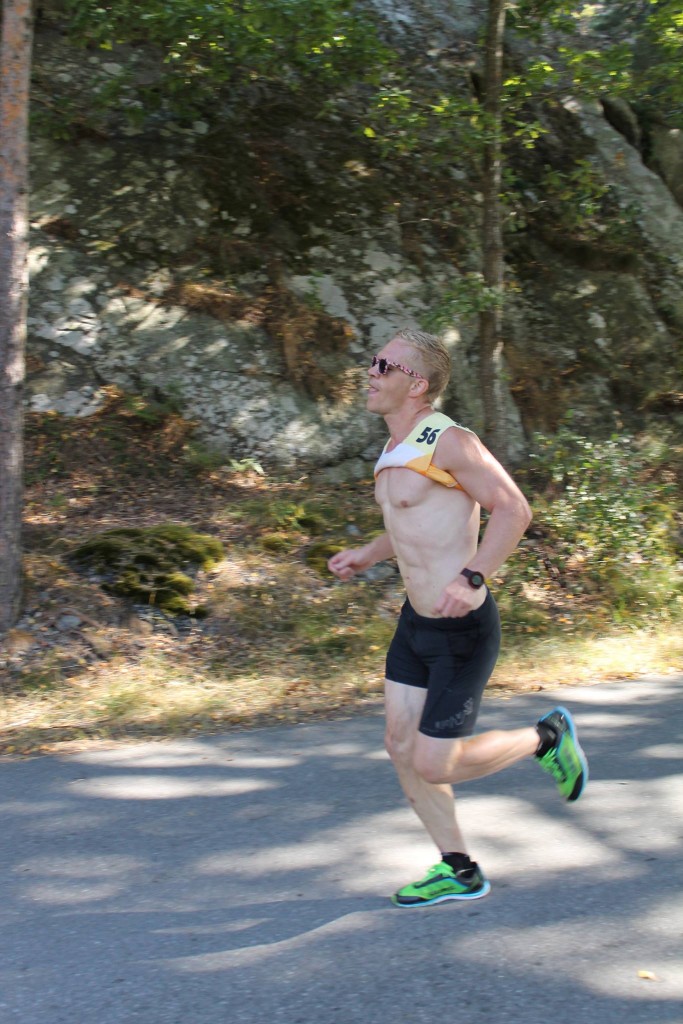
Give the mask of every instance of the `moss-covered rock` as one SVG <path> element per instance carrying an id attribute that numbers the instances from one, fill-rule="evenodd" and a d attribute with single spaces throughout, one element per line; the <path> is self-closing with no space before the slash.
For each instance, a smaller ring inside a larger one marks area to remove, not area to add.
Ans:
<path id="1" fill-rule="evenodd" d="M 264 550 L 273 553 L 282 553 L 290 551 L 296 546 L 297 539 L 284 532 L 270 532 L 260 537 L 260 544 Z"/>
<path id="2" fill-rule="evenodd" d="M 327 562 L 333 555 L 344 549 L 343 546 L 329 541 L 320 541 L 310 545 L 305 554 L 305 560 L 308 565 L 322 575 L 329 575 L 329 571 L 327 568 Z"/>
<path id="3" fill-rule="evenodd" d="M 78 545 L 71 554 L 70 559 L 76 567 L 98 574 L 105 590 L 141 603 L 151 604 L 170 614 L 206 615 L 206 609 L 193 606 L 190 597 L 194 590 L 195 585 L 191 574 L 200 568 L 208 570 L 224 557 L 223 543 L 209 535 L 199 533 L 181 524 L 166 523 L 147 528 L 121 528 L 101 533 Z"/>

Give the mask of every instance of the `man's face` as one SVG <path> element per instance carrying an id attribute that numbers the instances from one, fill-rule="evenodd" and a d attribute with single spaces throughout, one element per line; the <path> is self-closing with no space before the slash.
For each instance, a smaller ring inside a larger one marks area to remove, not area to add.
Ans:
<path id="1" fill-rule="evenodd" d="M 409 344 L 401 339 L 394 338 L 385 345 L 377 355 L 377 360 L 386 360 L 386 371 L 383 375 L 380 371 L 382 363 L 368 368 L 367 409 L 382 416 L 401 409 L 411 392 L 411 387 L 422 378 L 416 352 Z M 407 370 L 411 371 L 415 376 L 410 375 Z"/>

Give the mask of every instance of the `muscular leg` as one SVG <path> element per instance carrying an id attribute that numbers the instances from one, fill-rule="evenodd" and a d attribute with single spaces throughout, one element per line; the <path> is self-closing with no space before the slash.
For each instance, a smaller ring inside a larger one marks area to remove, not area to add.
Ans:
<path id="1" fill-rule="evenodd" d="M 430 783 L 420 776 L 414 767 L 415 747 L 419 735 L 418 728 L 426 696 L 426 690 L 386 680 L 385 688 L 386 728 L 385 742 L 404 792 L 438 849 L 441 853 L 454 851 L 467 852 L 464 838 L 457 824 L 452 787 L 446 783 Z"/>
<path id="2" fill-rule="evenodd" d="M 539 745 L 539 735 L 535 727 L 527 727 L 508 731 L 494 730 L 475 736 L 458 739 L 434 738 L 418 733 L 415 741 L 414 752 L 414 767 L 421 777 L 431 783 L 457 783 L 471 780 L 493 774 L 516 763 L 521 760 L 534 754 Z"/>
<path id="3" fill-rule="evenodd" d="M 451 784 L 470 780 L 492 774 L 534 754 L 540 739 L 535 728 L 531 727 L 508 731 L 497 730 L 461 739 L 438 739 L 419 734 L 418 729 L 426 697 L 426 690 L 386 680 L 385 688 L 386 720 L 386 746 L 394 764 L 403 790 L 440 852 L 468 852 L 457 822 Z"/>

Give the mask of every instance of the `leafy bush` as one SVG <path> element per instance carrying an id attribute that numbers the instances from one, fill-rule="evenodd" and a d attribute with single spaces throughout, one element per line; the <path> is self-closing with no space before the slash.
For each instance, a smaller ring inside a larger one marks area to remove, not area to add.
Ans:
<path id="1" fill-rule="evenodd" d="M 580 436 L 565 423 L 553 437 L 535 436 L 530 472 L 530 489 L 536 493 L 534 534 L 545 542 L 545 551 L 552 550 L 553 567 L 560 576 L 563 586 L 579 593 L 600 591 L 617 619 L 665 608 L 681 593 L 681 581 L 677 571 L 675 504 L 676 485 L 673 473 L 666 468 L 666 446 L 626 435 L 615 435 L 601 442 Z M 528 560 L 524 571 L 527 579 L 547 575 L 543 543 Z"/>

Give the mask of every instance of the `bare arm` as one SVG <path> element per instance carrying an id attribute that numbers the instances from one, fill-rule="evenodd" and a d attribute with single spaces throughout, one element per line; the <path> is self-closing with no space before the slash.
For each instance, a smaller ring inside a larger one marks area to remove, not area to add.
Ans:
<path id="1" fill-rule="evenodd" d="M 459 430 L 448 430 L 440 440 L 435 461 L 454 475 L 465 491 L 490 514 L 480 546 L 466 567 L 480 572 L 487 578 L 496 572 L 517 546 L 531 520 L 531 510 L 522 493 L 506 471 L 475 435 Z M 445 589 L 436 607 L 440 615 L 456 617 L 466 614 L 477 602 L 477 594 L 463 576 L 459 575 Z"/>
<path id="2" fill-rule="evenodd" d="M 394 553 L 392 543 L 387 533 L 382 533 L 367 544 L 361 547 L 346 549 L 336 554 L 328 560 L 328 568 L 340 579 L 347 580 L 377 563 L 391 557 Z"/>

